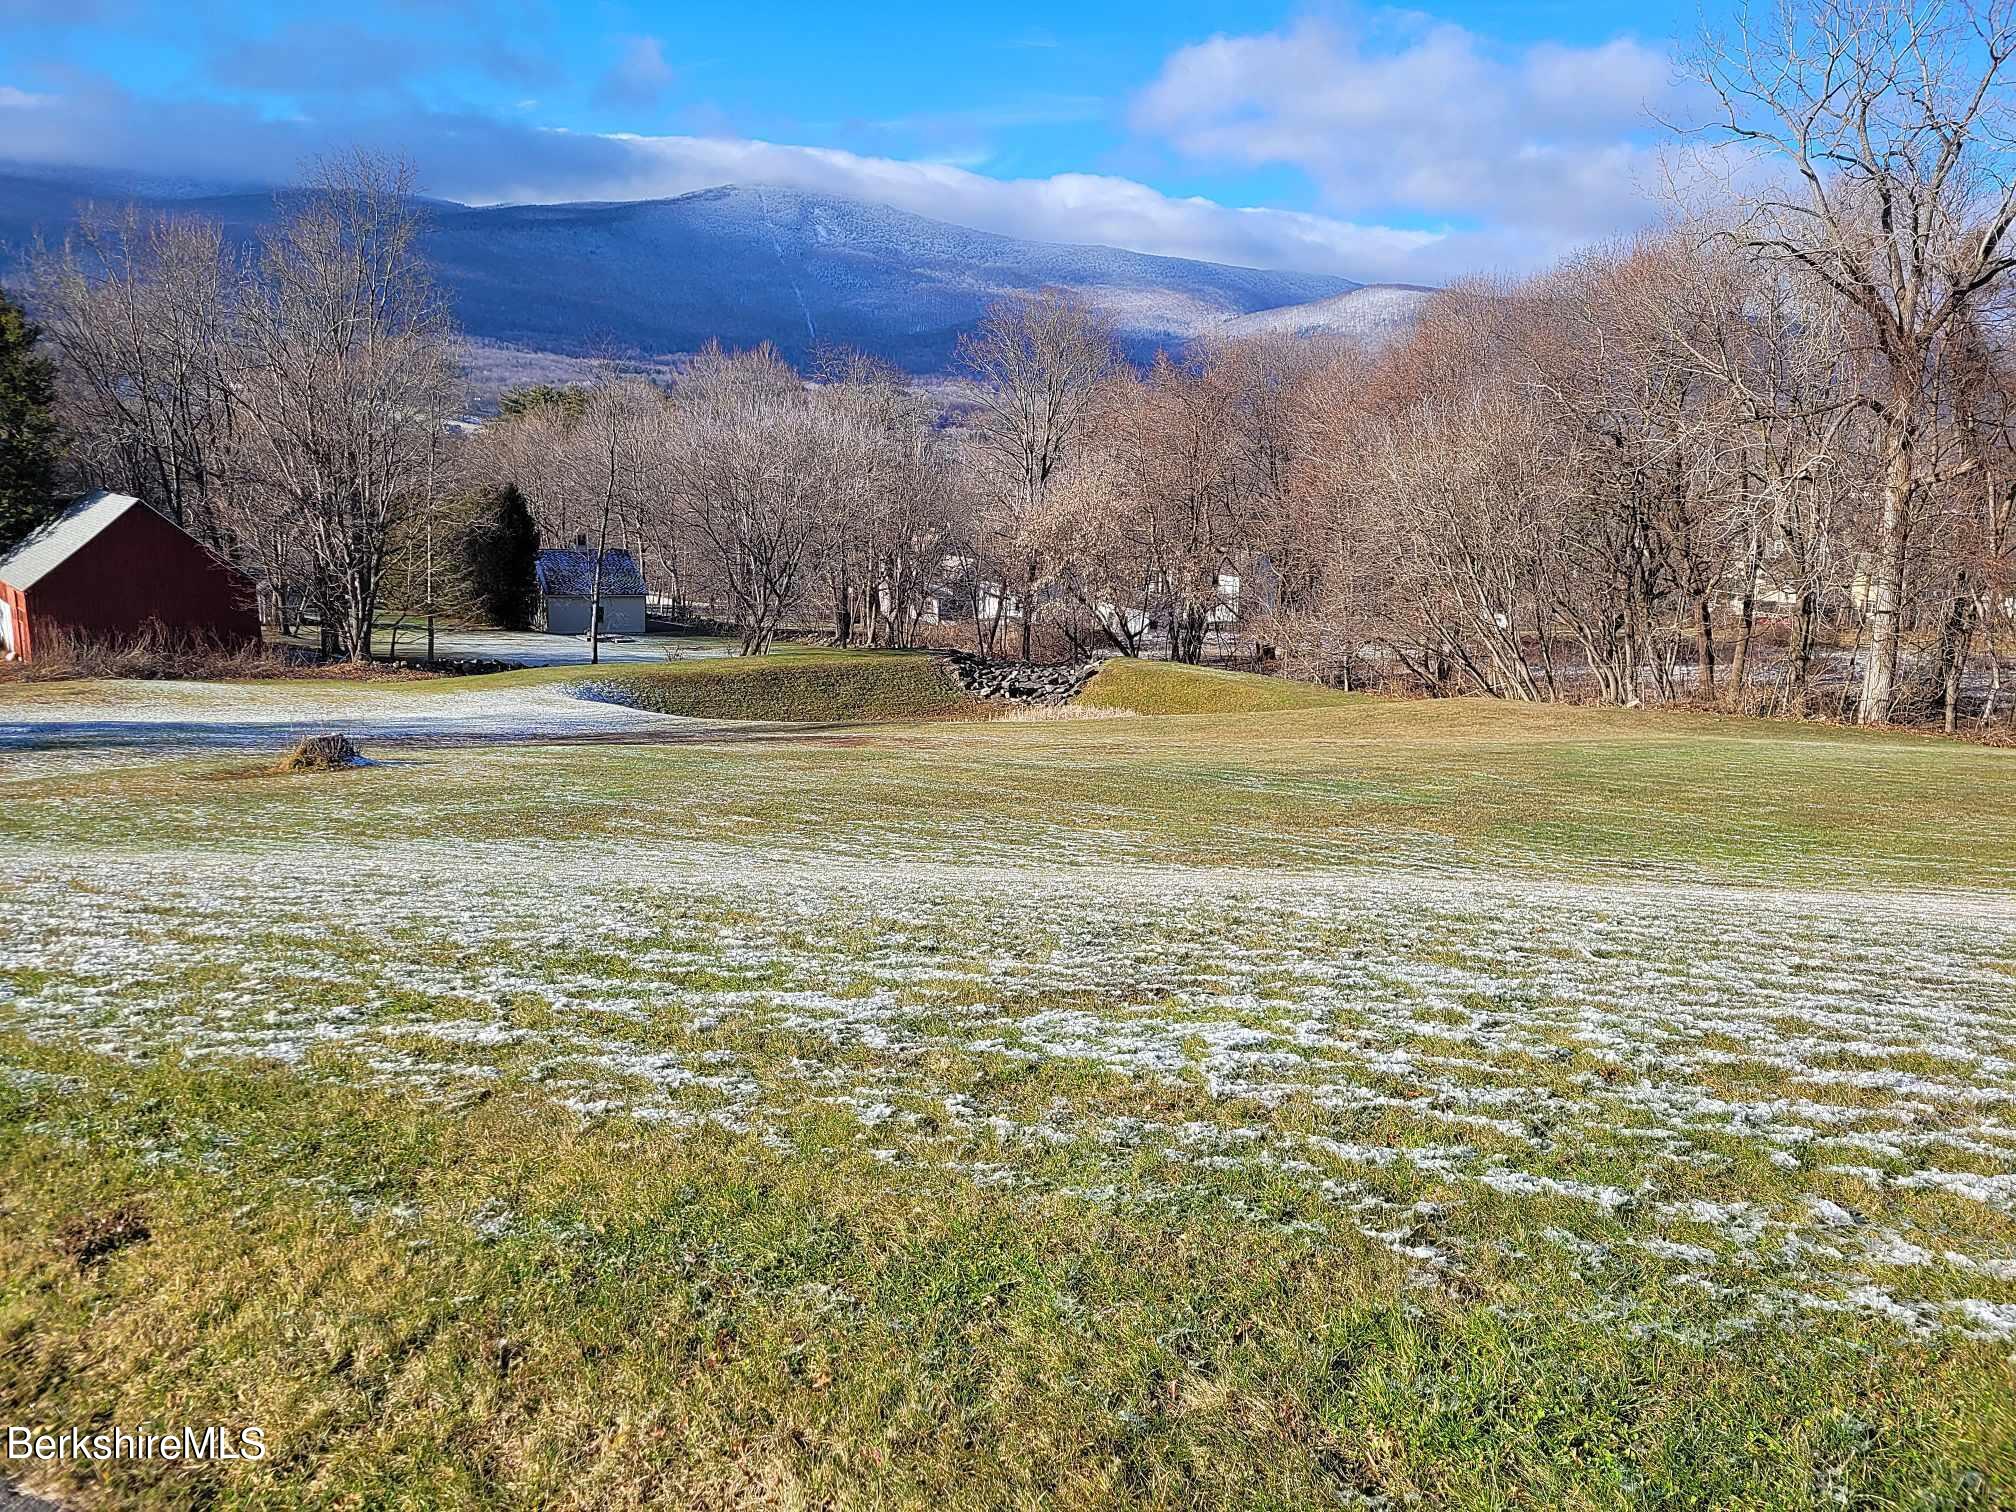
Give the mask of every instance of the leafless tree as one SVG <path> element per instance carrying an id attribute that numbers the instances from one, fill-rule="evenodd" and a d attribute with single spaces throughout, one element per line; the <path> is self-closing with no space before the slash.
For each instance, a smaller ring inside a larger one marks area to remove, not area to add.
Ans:
<path id="1" fill-rule="evenodd" d="M 1858 712 L 1868 722 L 1888 721 L 1895 703 L 1907 554 L 1924 496 L 1979 464 L 1941 445 L 1936 381 L 1946 350 L 1966 330 L 1970 314 L 2016 264 L 2016 90 L 2009 75 L 2016 52 L 2016 4 L 2009 0 L 1789 0 L 1767 18 L 1742 14 L 1730 34 L 1705 36 L 1691 69 L 1718 104 L 1710 135 L 1761 153 L 1767 186 L 1747 192 L 1735 235 L 1742 245 L 1807 270 L 1858 315 L 1874 358 L 1862 401 L 1877 419 L 1882 469 L 1880 516 L 1868 590 L 1871 644 Z"/>
<path id="2" fill-rule="evenodd" d="M 772 349 L 743 354 L 703 353 L 674 391 L 667 475 L 681 518 L 695 536 L 738 630 L 743 655 L 763 654 L 788 615 L 797 610 L 817 569 L 817 545 L 839 499 L 855 488 L 873 444 L 860 420 L 822 403 Z"/>
<path id="3" fill-rule="evenodd" d="M 423 497 L 433 436 L 460 396 L 451 328 L 420 256 L 413 174 L 409 165 L 358 154 L 321 164 L 310 190 L 266 241 L 244 294 L 231 365 L 231 398 L 238 421 L 233 482 L 257 514 L 282 521 L 307 545 L 316 571 L 315 590 L 347 656 L 368 658 L 386 554 L 394 524 Z"/>
<path id="4" fill-rule="evenodd" d="M 1711 387 L 1715 397 L 1706 423 L 1721 430 L 1720 445 L 1735 465 L 1733 484 L 1722 501 L 1734 558 L 1731 572 L 1736 619 L 1729 677 L 1732 697 L 1741 699 L 1749 673 L 1760 592 L 1791 605 L 1791 636 L 1775 701 L 1781 711 L 1803 704 L 1809 661 L 1818 637 L 1820 605 L 1831 590 L 1848 591 L 1848 576 L 1836 560 L 1844 496 L 1860 487 L 1856 427 L 1868 418 L 1846 359 L 1848 309 L 1796 265 L 1751 259 L 1720 239 L 1692 238 L 1662 314 L 1668 338 Z"/>
<path id="5" fill-rule="evenodd" d="M 934 410 L 897 371 L 856 351 L 829 351 L 821 355 L 813 401 L 845 425 L 863 449 L 859 474 L 827 496 L 820 543 L 821 575 L 832 601 L 835 642 L 848 645 L 860 635 L 873 644 L 906 645 L 914 635 L 927 593 L 936 583 L 953 521 L 955 492 L 947 476 L 949 449 Z"/>
<path id="6" fill-rule="evenodd" d="M 1043 577 L 1041 553 L 1035 549 L 1032 526 L 1060 469 L 1066 465 L 1096 393 L 1121 364 L 1113 327 L 1108 319 L 1064 290 L 1046 289 L 1031 301 L 997 304 L 959 346 L 960 361 L 981 388 L 980 408 L 969 424 L 976 443 L 991 461 L 997 515 L 993 532 L 1013 558 L 1014 572 L 1003 583 L 1003 603 L 1011 585 L 1020 603 L 1022 656 L 1028 658 Z"/>
<path id="7" fill-rule="evenodd" d="M 39 249 L 31 258 L 31 291 L 47 337 L 59 353 L 68 432 L 78 439 L 76 462 L 91 482 L 139 496 L 211 545 L 227 545 L 217 513 L 235 430 L 229 348 L 243 276 L 216 223 L 194 218 L 144 219 L 130 205 L 122 212 L 87 211 L 63 247 Z"/>

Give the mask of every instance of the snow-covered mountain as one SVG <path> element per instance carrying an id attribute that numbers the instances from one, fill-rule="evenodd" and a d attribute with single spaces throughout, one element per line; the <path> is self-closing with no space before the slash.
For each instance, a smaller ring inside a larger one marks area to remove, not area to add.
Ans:
<path id="1" fill-rule="evenodd" d="M 1133 355 L 1144 356 L 1244 316 L 1348 295 L 1359 286 L 1335 276 L 1264 271 L 1099 247 L 1034 242 L 963 228 L 875 204 L 775 187 L 725 186 L 664 200 L 475 208 L 433 201 L 426 246 L 465 330 L 477 340 L 540 352 L 663 358 L 696 350 L 712 339 L 734 348 L 769 341 L 798 361 L 823 342 L 859 348 L 920 374 L 950 367 L 957 339 L 998 299 L 1062 285 L 1111 313 Z M 137 200 L 144 209 L 211 215 L 236 239 L 250 239 L 276 215 L 271 193 L 187 194 L 105 179 L 0 172 L 0 243 L 15 254 L 37 234 L 60 240 L 80 200 Z"/>
<path id="2" fill-rule="evenodd" d="M 1322 299 L 1228 317 L 1218 328 L 1220 334 L 1239 336 L 1272 335 L 1345 337 L 1377 344 L 1400 336 L 1417 322 L 1423 307 L 1436 291 L 1415 285 L 1381 284 L 1360 286 Z"/>

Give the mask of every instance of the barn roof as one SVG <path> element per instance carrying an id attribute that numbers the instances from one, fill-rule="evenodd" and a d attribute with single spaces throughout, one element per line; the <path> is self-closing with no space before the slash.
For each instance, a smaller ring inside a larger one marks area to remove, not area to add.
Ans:
<path id="1" fill-rule="evenodd" d="M 0 579 L 23 592 L 62 564 L 140 502 L 132 496 L 106 491 L 96 491 L 79 497 L 51 519 L 38 527 L 0 559 Z"/>
<path id="2" fill-rule="evenodd" d="M 537 555 L 535 568 L 541 595 L 551 598 L 588 598 L 593 592 L 595 553 L 589 550 L 577 548 L 542 549 Z M 630 552 L 612 549 L 602 555 L 602 592 L 605 598 L 644 596 L 646 590 L 642 575 Z"/>

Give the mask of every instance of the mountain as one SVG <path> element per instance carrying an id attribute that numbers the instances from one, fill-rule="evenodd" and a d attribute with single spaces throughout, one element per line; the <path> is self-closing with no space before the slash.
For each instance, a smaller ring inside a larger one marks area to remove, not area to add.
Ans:
<path id="1" fill-rule="evenodd" d="M 1347 295 L 1360 286 L 1335 276 L 1264 271 L 1106 248 L 1034 242 L 964 228 L 878 205 L 796 190 L 730 185 L 657 201 L 484 207 L 430 201 L 426 250 L 466 332 L 475 340 L 546 353 L 660 359 L 697 350 L 712 339 L 734 348 L 770 341 L 797 362 L 823 343 L 858 347 L 916 374 L 944 372 L 953 362 L 956 342 L 995 300 L 1065 286 L 1113 317 L 1131 354 L 1141 358 L 1242 316 Z M 137 201 L 145 210 L 207 215 L 220 221 L 234 240 L 250 241 L 277 213 L 271 192 L 193 194 L 99 176 L 68 181 L 50 173 L 0 172 L 0 243 L 16 254 L 37 235 L 60 240 L 80 200 Z"/>
<path id="2" fill-rule="evenodd" d="M 1422 286 L 1393 284 L 1363 285 L 1322 299 L 1228 317 L 1217 329 L 1219 333 L 1233 336 L 1286 335 L 1298 337 L 1339 336 L 1378 344 L 1392 339 L 1414 326 L 1434 290 Z"/>
<path id="3" fill-rule="evenodd" d="M 624 204 L 502 207 L 439 217 L 428 245 L 471 332 L 529 347 L 575 351 L 605 336 L 657 354 L 694 350 L 711 338 L 736 347 L 767 340 L 797 359 L 822 342 L 859 347 L 916 372 L 939 372 L 951 364 L 955 341 L 996 300 L 1054 285 L 1070 288 L 1112 315 L 1131 347 L 1143 351 L 1197 334 L 1231 315 L 1343 292 L 1354 286 L 1336 277 L 1272 273 L 1093 247 L 1037 243 L 966 229 L 889 208 L 800 191 L 732 186 L 665 200 Z M 546 269 L 539 297 L 527 298 L 528 270 Z"/>

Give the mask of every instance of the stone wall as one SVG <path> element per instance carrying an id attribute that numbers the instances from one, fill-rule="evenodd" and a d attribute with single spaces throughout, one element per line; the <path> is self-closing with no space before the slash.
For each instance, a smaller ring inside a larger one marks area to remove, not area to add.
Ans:
<path id="1" fill-rule="evenodd" d="M 986 660 L 967 652 L 950 652 L 941 657 L 953 677 L 970 696 L 1036 704 L 1063 704 L 1076 697 L 1099 667 L 1096 661 L 1051 665 Z"/>

